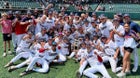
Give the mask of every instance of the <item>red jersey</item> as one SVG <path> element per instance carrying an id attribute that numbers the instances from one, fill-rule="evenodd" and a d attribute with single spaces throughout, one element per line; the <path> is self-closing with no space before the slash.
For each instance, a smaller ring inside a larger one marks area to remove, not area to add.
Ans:
<path id="1" fill-rule="evenodd" d="M 21 25 L 20 22 L 17 22 L 15 25 L 15 31 L 16 35 L 23 34 L 27 33 L 26 32 L 26 29 L 29 24 L 27 24 Z"/>

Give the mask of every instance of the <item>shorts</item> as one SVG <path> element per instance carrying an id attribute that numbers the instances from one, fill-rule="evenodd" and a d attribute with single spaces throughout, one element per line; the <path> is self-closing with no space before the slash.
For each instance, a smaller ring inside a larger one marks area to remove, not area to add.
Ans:
<path id="1" fill-rule="evenodd" d="M 134 49 L 130 47 L 124 47 L 124 50 L 128 51 L 128 52 L 132 53 Z"/>
<path id="2" fill-rule="evenodd" d="M 3 41 L 10 41 L 12 39 L 11 34 L 3 34 Z"/>

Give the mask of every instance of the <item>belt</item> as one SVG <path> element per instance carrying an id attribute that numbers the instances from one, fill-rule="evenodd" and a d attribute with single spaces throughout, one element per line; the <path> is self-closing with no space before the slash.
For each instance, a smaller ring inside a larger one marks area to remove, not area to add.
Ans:
<path id="1" fill-rule="evenodd" d="M 118 42 L 120 42 L 120 40 L 115 40 Z"/>
<path id="2" fill-rule="evenodd" d="M 50 61 L 48 59 L 44 59 L 48 62 Z"/>
<path id="3" fill-rule="evenodd" d="M 114 57 L 114 55 L 107 55 L 110 57 Z"/>
<path id="4" fill-rule="evenodd" d="M 42 58 L 44 56 L 40 55 L 38 56 Z"/>

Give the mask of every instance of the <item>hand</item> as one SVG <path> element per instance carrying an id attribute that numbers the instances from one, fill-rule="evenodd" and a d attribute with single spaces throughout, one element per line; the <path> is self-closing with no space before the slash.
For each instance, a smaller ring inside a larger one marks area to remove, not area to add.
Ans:
<path id="1" fill-rule="evenodd" d="M 97 55 L 97 52 L 95 50 L 94 54 Z"/>
<path id="2" fill-rule="evenodd" d="M 114 55 L 114 59 L 116 60 L 117 59 L 117 55 Z"/>
<path id="3" fill-rule="evenodd" d="M 11 35 L 12 34 L 8 34 L 7 37 L 10 37 Z"/>
<path id="4" fill-rule="evenodd" d="M 116 33 L 117 33 L 116 29 L 113 29 L 113 32 Z"/>
<path id="5" fill-rule="evenodd" d="M 129 34 L 134 38 L 135 38 L 135 35 L 132 33 Z"/>
<path id="6" fill-rule="evenodd" d="M 18 18 L 16 18 L 15 21 L 16 23 L 18 20 Z"/>

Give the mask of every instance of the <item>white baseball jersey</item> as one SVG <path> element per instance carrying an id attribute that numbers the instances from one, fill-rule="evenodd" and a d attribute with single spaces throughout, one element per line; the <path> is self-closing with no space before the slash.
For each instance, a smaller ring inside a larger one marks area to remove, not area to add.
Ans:
<path id="1" fill-rule="evenodd" d="M 96 45 L 101 44 L 101 43 L 100 39 L 96 40 L 93 40 L 93 44 Z"/>
<path id="2" fill-rule="evenodd" d="M 35 50 L 36 52 L 35 57 L 41 57 L 42 58 L 46 55 L 47 51 L 45 50 L 45 51 L 41 53 L 40 54 L 39 49 L 42 48 L 40 44 L 38 43 L 33 47 L 37 48 Z M 43 47 L 45 48 L 45 46 Z"/>
<path id="3" fill-rule="evenodd" d="M 91 56 L 90 54 L 87 59 L 88 62 L 91 67 L 98 64 L 99 62 L 97 58 L 97 54 L 96 56 L 93 52 Z"/>
<path id="4" fill-rule="evenodd" d="M 115 43 L 111 40 L 110 39 L 109 43 L 108 43 L 104 45 L 105 47 L 105 53 L 108 55 L 114 55 L 115 54 L 115 50 L 117 47 Z"/>
<path id="5" fill-rule="evenodd" d="M 36 35 L 38 39 L 42 38 L 40 39 L 46 39 L 44 40 L 48 41 L 48 35 L 47 34 L 43 35 L 42 34 L 41 32 L 37 33 Z"/>
<path id="6" fill-rule="evenodd" d="M 26 48 L 30 48 L 29 47 L 31 43 L 27 41 L 31 40 L 32 39 L 27 39 L 25 40 L 21 40 L 21 41 L 18 47 Z"/>
<path id="7" fill-rule="evenodd" d="M 69 54 L 68 45 L 69 44 L 67 44 L 63 42 L 58 45 L 61 47 L 61 51 L 63 55 L 65 55 Z"/>
<path id="8" fill-rule="evenodd" d="M 29 48 L 31 44 L 29 41 L 32 39 L 28 39 L 30 40 L 27 39 L 25 40 L 21 40 L 21 41 L 16 50 L 16 52 L 17 54 L 23 52 L 30 52 L 31 50 Z"/>
<path id="9" fill-rule="evenodd" d="M 48 30 L 54 26 L 55 26 L 54 19 L 51 19 L 47 18 L 46 20 L 46 24 L 48 28 Z"/>
<path id="10" fill-rule="evenodd" d="M 54 51 L 51 49 L 49 50 L 48 50 L 46 54 L 43 58 L 50 62 L 51 62 L 55 59 L 57 55 L 56 51 Z"/>
<path id="11" fill-rule="evenodd" d="M 87 49 L 86 48 L 83 48 L 79 49 L 79 50 L 77 54 L 79 57 L 79 58 L 83 58 L 87 56 L 88 54 Z"/>
<path id="12" fill-rule="evenodd" d="M 53 47 L 47 43 L 46 43 L 44 47 L 44 48 L 48 49 L 46 48 L 50 49 Z"/>
<path id="13" fill-rule="evenodd" d="M 84 34 L 85 32 L 86 34 L 91 26 L 91 23 L 88 23 L 87 27 L 85 24 L 83 26 L 84 30 Z"/>
<path id="14" fill-rule="evenodd" d="M 65 22 L 63 30 L 69 30 L 70 29 L 70 25 L 69 24 Z"/>
<path id="15" fill-rule="evenodd" d="M 111 31 L 114 27 L 111 21 L 107 20 L 105 23 L 101 23 L 99 24 L 99 28 L 101 32 L 101 34 L 107 37 L 109 37 L 110 33 L 110 29 Z"/>
<path id="16" fill-rule="evenodd" d="M 114 33 L 114 37 L 115 43 L 116 43 L 118 47 L 119 46 L 123 45 L 124 39 L 124 37 L 120 37 L 119 35 L 115 34 Z M 119 25 L 117 29 L 116 27 L 116 31 L 124 35 L 125 33 L 124 27 L 121 25 Z"/>
<path id="17" fill-rule="evenodd" d="M 43 27 L 47 29 L 48 29 L 46 21 L 43 23 L 38 22 L 36 25 L 35 30 L 35 34 L 39 33 L 40 31 L 41 33 L 41 28 Z"/>
<path id="18" fill-rule="evenodd" d="M 87 31 L 88 32 L 91 34 L 94 34 L 96 29 L 97 28 L 95 28 L 92 26 L 88 28 Z"/>

